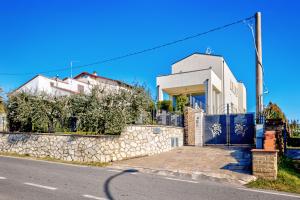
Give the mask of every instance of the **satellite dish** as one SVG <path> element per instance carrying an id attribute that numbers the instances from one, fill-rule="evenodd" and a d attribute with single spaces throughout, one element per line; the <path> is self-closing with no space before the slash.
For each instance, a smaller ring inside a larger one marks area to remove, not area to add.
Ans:
<path id="1" fill-rule="evenodd" d="M 207 47 L 205 53 L 209 55 L 212 54 L 212 49 L 209 47 Z"/>

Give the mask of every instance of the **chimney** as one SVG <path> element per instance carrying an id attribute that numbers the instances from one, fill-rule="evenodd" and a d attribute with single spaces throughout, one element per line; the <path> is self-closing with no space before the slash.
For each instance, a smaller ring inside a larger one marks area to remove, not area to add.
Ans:
<path id="1" fill-rule="evenodd" d="M 94 70 L 93 75 L 97 76 L 97 72 L 95 71 Z"/>

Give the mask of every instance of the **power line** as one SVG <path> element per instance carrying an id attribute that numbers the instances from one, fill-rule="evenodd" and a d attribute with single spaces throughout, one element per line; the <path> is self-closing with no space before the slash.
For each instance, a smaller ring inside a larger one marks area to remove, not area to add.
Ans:
<path id="1" fill-rule="evenodd" d="M 253 24 L 249 24 L 249 22 L 247 25 L 249 28 L 251 32 L 254 46 L 255 48 L 256 57 L 260 57 L 259 56 L 256 43 L 254 31 Z M 263 94 L 266 90 L 267 93 L 268 91 L 268 89 L 264 80 L 263 78 L 263 90 L 264 88 Z M 264 77 L 264 68 L 263 64 L 259 61 L 258 60 L 258 64 L 261 66 L 262 70 L 263 77 Z"/>
<path id="2" fill-rule="evenodd" d="M 192 39 L 208 34 L 212 32 L 218 31 L 229 27 L 240 23 L 246 23 L 244 22 L 250 20 L 255 17 L 254 16 L 250 16 L 250 17 L 245 18 L 228 24 L 211 29 L 210 30 L 199 33 L 192 35 L 170 42 L 159 45 L 153 47 L 138 51 L 114 57 L 111 58 L 98 61 L 83 65 L 81 65 L 73 67 L 73 69 L 77 69 L 87 67 L 94 65 L 101 64 L 118 60 L 137 55 L 156 50 L 165 47 L 169 46 Z M 0 73 L 0 75 L 12 76 L 25 75 L 40 74 L 44 74 L 54 72 L 59 72 L 69 70 L 71 69 L 69 67 L 65 67 L 63 68 L 45 71 L 43 71 L 36 73 L 32 72 L 26 73 Z"/>

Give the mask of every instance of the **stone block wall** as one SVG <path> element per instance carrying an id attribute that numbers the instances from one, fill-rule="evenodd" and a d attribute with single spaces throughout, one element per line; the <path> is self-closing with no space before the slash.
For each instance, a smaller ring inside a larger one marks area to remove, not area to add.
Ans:
<path id="1" fill-rule="evenodd" d="M 253 175 L 259 178 L 270 180 L 276 180 L 277 178 L 278 165 L 277 162 L 277 155 L 278 151 L 276 150 L 252 149 L 252 167 Z"/>
<path id="2" fill-rule="evenodd" d="M 91 136 L 74 135 L 54 134 L 38 134 L 16 133 L 0 133 L 0 152 L 6 152 L 22 154 L 27 154 L 36 157 L 49 157 L 68 161 L 91 162 L 107 162 L 120 160 L 133 157 L 157 154 L 168 151 L 176 147 L 171 144 L 181 146 L 183 145 L 183 128 L 162 126 L 129 126 L 118 136 L 109 135 Z"/>
<path id="3" fill-rule="evenodd" d="M 184 113 L 184 145 L 195 145 L 195 111 L 194 109 L 190 107 L 186 107 Z"/>

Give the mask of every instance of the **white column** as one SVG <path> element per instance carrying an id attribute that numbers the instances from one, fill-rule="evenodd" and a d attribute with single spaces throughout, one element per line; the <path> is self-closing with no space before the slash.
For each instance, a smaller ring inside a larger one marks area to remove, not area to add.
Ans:
<path id="1" fill-rule="evenodd" d="M 208 114 L 212 114 L 213 112 L 213 101 L 212 88 L 212 84 L 210 79 L 207 79 L 204 84 L 205 84 L 206 90 L 205 95 L 206 93 L 206 113 Z"/>
<path id="2" fill-rule="evenodd" d="M 158 84 L 157 89 L 157 99 L 158 101 L 162 101 L 163 99 L 163 92 L 160 86 Z"/>

